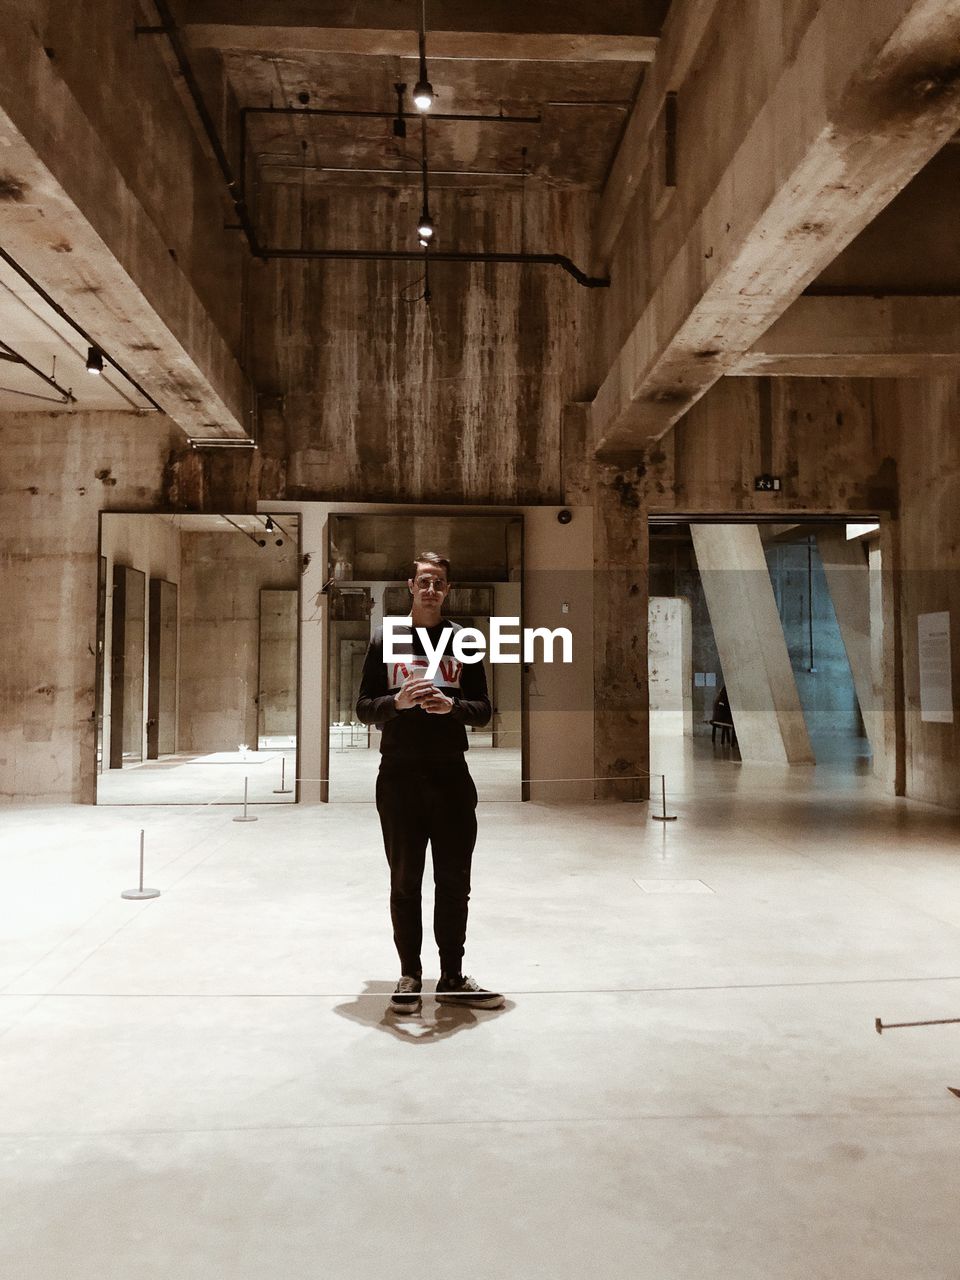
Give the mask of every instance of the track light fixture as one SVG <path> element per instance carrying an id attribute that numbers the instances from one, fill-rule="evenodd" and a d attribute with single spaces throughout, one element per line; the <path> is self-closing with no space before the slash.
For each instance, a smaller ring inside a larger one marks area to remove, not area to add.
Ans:
<path id="1" fill-rule="evenodd" d="M 433 104 L 434 92 L 428 77 L 426 60 L 425 37 L 425 0 L 421 0 L 420 6 L 419 45 L 419 77 L 413 92 L 413 103 L 420 112 L 427 112 Z"/>
<path id="2" fill-rule="evenodd" d="M 275 529 L 275 526 L 271 516 L 267 515 L 265 522 L 265 529 L 267 533 L 273 533 Z"/>
<path id="3" fill-rule="evenodd" d="M 103 374 L 104 368 L 104 359 L 102 351 L 97 347 L 93 346 L 88 349 L 86 361 L 86 369 L 88 373 L 93 376 L 99 376 Z"/>
<path id="4" fill-rule="evenodd" d="M 429 242 L 433 235 L 434 231 L 433 223 L 430 217 L 428 209 L 424 207 L 417 225 L 417 232 L 421 240 Z"/>

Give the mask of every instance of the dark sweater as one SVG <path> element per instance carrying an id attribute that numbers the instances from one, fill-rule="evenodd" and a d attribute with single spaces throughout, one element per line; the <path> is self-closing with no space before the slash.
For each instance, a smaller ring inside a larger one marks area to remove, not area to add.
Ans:
<path id="1" fill-rule="evenodd" d="M 418 669 L 426 676 L 427 658 L 412 622 L 409 626 L 410 644 L 406 642 L 404 628 L 395 629 L 395 647 L 402 651 L 413 651 L 414 657 L 388 664 L 384 660 L 382 627 L 376 630 L 366 655 L 356 709 L 357 716 L 361 723 L 374 725 L 382 730 L 380 753 L 396 760 L 439 762 L 459 758 L 468 748 L 465 726 L 484 726 L 492 716 L 483 662 L 463 664 L 451 654 L 452 636 L 448 641 L 435 681 L 442 692 L 454 700 L 454 706 L 448 714 L 431 714 L 418 707 L 398 712 L 394 697 L 410 673 Z M 461 631 L 459 624 L 444 621 L 426 631 L 435 647 L 444 629 Z"/>

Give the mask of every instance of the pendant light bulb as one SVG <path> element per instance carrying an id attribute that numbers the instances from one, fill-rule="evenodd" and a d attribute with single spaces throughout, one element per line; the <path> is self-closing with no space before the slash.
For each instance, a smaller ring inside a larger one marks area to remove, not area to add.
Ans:
<path id="1" fill-rule="evenodd" d="M 414 104 L 419 111 L 424 112 L 428 111 L 433 103 L 434 92 L 431 84 L 424 75 L 415 86 L 413 93 L 413 100 Z"/>

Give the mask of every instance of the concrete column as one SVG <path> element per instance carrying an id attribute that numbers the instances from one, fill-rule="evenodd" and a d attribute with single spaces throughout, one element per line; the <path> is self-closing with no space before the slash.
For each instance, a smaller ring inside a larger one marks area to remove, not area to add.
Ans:
<path id="1" fill-rule="evenodd" d="M 637 468 L 624 469 L 594 464 L 594 774 L 600 779 L 643 775 L 638 794 L 642 797 L 649 795 L 649 720 L 647 655 L 649 546 L 646 513 L 642 500 L 641 481 Z M 596 782 L 596 797 L 631 798 L 634 785 L 615 781 Z"/>
<path id="2" fill-rule="evenodd" d="M 790 661 L 761 540 L 756 525 L 691 525 L 690 529 L 743 760 L 758 763 L 815 763 Z"/>
<path id="3" fill-rule="evenodd" d="M 895 795 L 906 795 L 906 708 L 904 680 L 902 621 L 903 613 L 902 590 L 902 541 L 899 520 L 886 519 L 881 522 L 880 545 L 870 551 L 871 615 L 882 618 L 881 625 L 874 630 L 874 664 L 881 673 L 884 747 L 883 760 L 883 783 L 886 790 Z"/>
<path id="4" fill-rule="evenodd" d="M 668 731 L 679 732 L 688 737 L 693 736 L 693 708 L 692 623 L 690 602 L 682 597 L 649 597 L 648 659 L 650 712 L 655 726 L 657 713 L 667 717 L 663 727 Z"/>
<path id="5" fill-rule="evenodd" d="M 861 713 L 873 753 L 874 771 L 881 776 L 884 772 L 883 688 L 882 681 L 882 622 L 880 594 L 872 580 L 871 568 L 863 543 L 857 539 L 846 540 L 844 526 L 817 533 L 817 541 L 830 593 L 852 675 Z"/>

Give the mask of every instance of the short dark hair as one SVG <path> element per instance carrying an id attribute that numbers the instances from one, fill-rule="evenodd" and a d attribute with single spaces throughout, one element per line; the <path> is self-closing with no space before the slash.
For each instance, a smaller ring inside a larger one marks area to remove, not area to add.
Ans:
<path id="1" fill-rule="evenodd" d="M 447 580 L 450 581 L 450 561 L 445 557 L 433 551 L 424 551 L 415 556 L 414 567 L 414 576 L 416 576 L 417 567 L 421 564 L 426 564 L 436 568 L 442 568 L 445 572 Z"/>

